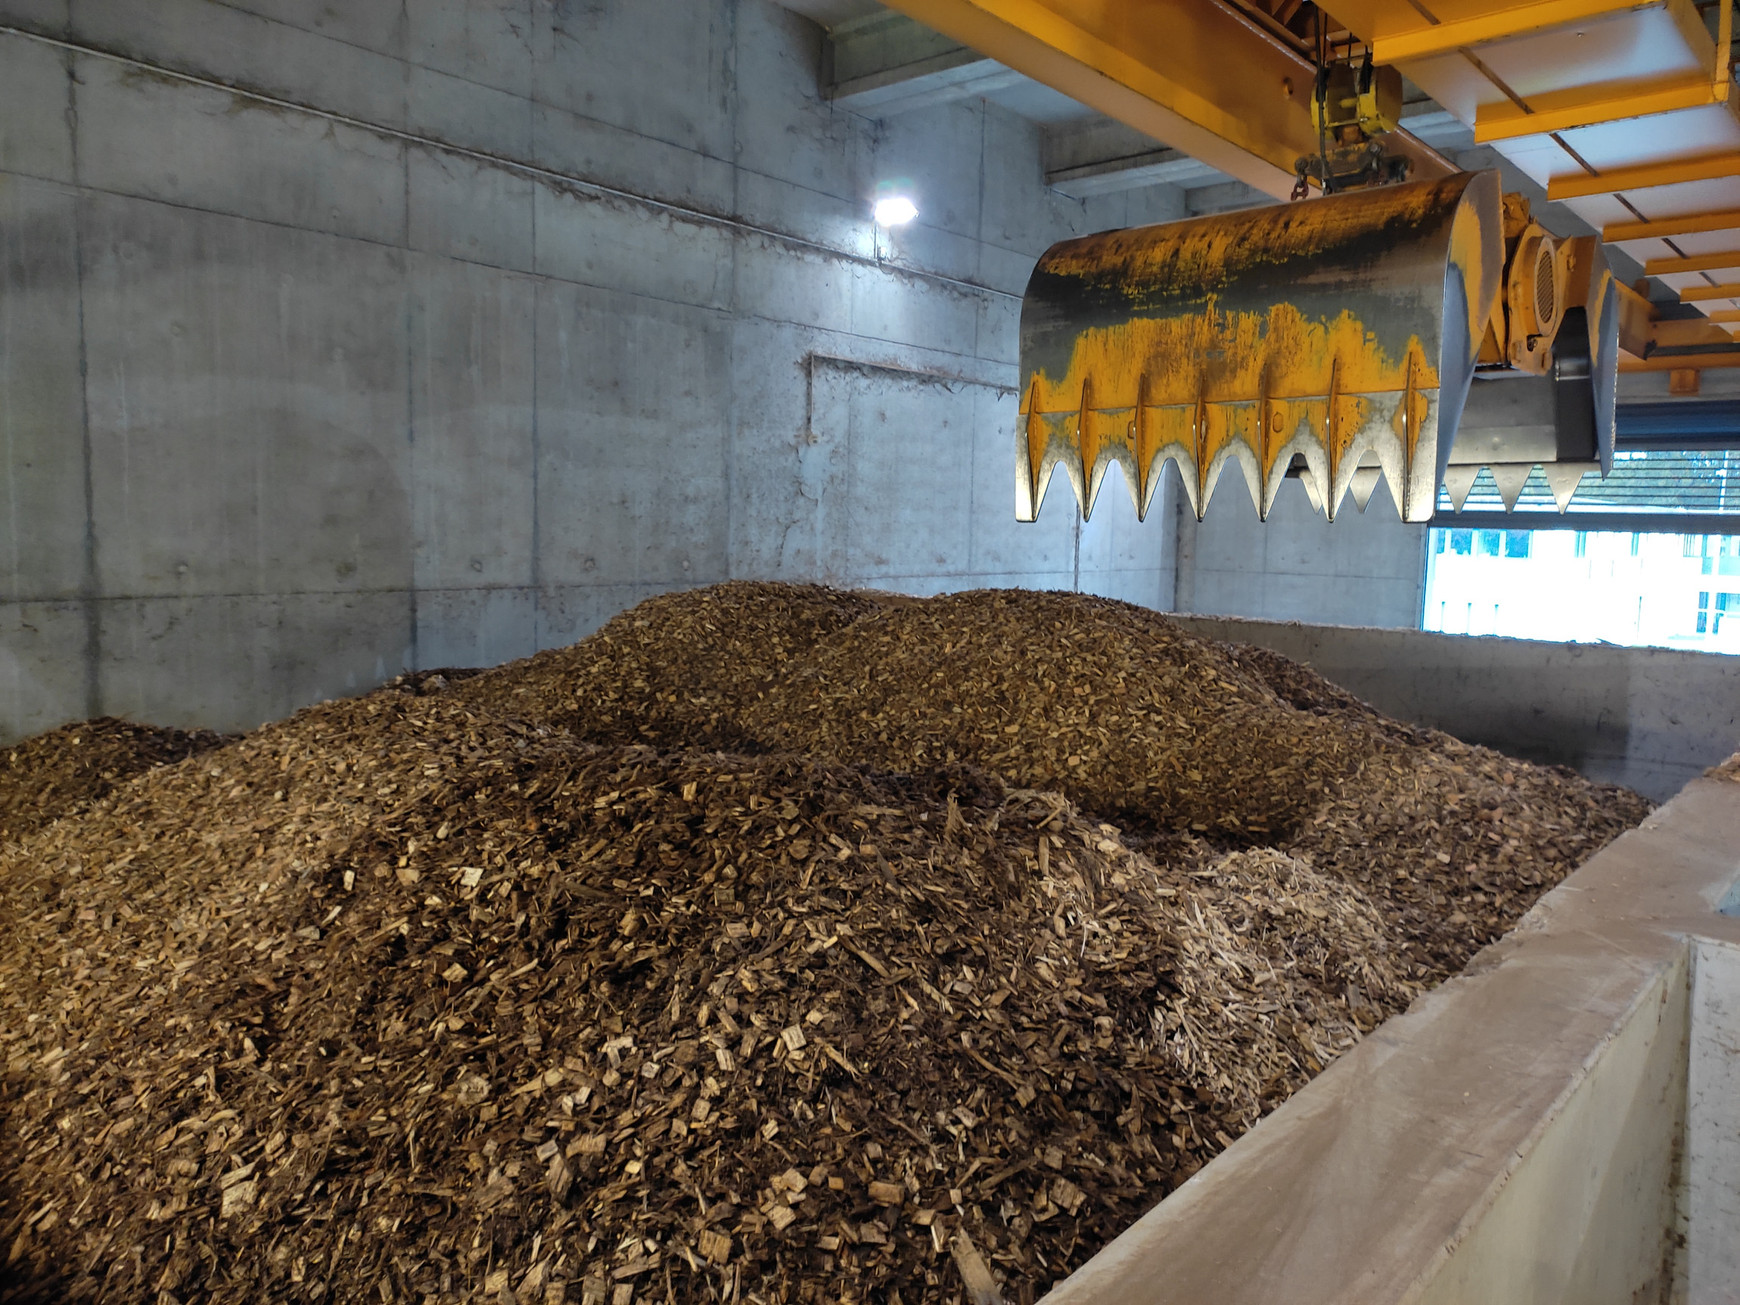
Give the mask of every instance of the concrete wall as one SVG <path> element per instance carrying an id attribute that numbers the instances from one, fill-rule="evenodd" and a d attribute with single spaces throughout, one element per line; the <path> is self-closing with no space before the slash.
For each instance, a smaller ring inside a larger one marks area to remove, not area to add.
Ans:
<path id="1" fill-rule="evenodd" d="M 1239 470 L 1230 466 L 1217 486 L 1204 521 L 1197 523 L 1180 491 L 1176 496 L 1176 609 L 1181 612 L 1327 624 L 1418 628 L 1423 600 L 1427 527 L 1401 522 L 1385 484 L 1380 483 L 1362 514 L 1349 496 L 1333 524 L 1312 509 L 1302 483 L 1285 483 L 1266 522 L 1260 522 Z"/>
<path id="2" fill-rule="evenodd" d="M 1247 620 L 1180 617 L 1187 627 L 1207 637 L 1266 646 L 1304 663 L 1393 717 L 1437 728 L 1525 759 L 1570 766 L 1593 778 L 1624 784 L 1660 802 L 1707 769 L 1740 747 L 1740 682 L 1733 657 L 1717 654 L 1593 644 L 1560 644 L 1491 637 L 1467 637 L 1418 631 L 1345 628 Z"/>
<path id="3" fill-rule="evenodd" d="M 1112 493 L 1086 528 L 1057 494 L 1036 527 L 1013 523 L 1011 458 L 1018 300 L 1034 256 L 1063 235 L 1180 215 L 1182 198 L 1170 187 L 1076 202 L 1043 188 L 1037 127 L 982 103 L 947 105 L 879 124 L 834 109 L 817 96 L 821 30 L 765 0 L 366 0 L 335 6 L 289 0 L 0 0 L 0 169 L 0 739 L 101 712 L 236 729 L 417 666 L 497 661 L 574 639 L 651 592 L 743 575 L 935 590 L 991 584 L 1079 587 L 1169 607 L 1173 569 L 1165 514 L 1139 535 L 1127 501 Z M 906 178 L 923 208 L 918 224 L 879 241 L 866 217 L 876 183 Z"/>
<path id="4" fill-rule="evenodd" d="M 1740 1063 L 1740 946 L 1701 938 L 1694 943 L 1690 1003 L 1691 1033 L 1689 1053 L 1682 1213 L 1684 1248 L 1680 1271 L 1685 1281 L 1687 1301 L 1703 1305 L 1740 1305 L 1740 1239 L 1734 1235 L 1740 1224 Z"/>

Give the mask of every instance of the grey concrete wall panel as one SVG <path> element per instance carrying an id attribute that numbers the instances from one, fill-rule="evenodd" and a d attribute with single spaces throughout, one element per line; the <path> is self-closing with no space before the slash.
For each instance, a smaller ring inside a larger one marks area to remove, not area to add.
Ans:
<path id="1" fill-rule="evenodd" d="M 601 583 L 584 585 L 555 584 L 543 587 L 538 594 L 538 647 L 543 648 L 567 645 L 592 633 L 618 613 L 656 595 L 686 586 L 648 583 L 630 584 Z"/>
<path id="2" fill-rule="evenodd" d="M 824 443 L 845 442 L 845 537 L 854 582 L 882 588 L 896 577 L 927 575 L 968 575 L 972 570 L 970 522 L 973 512 L 970 466 L 976 419 L 976 395 L 967 388 L 824 367 L 815 374 L 817 390 L 845 392 L 817 402 L 817 434 Z"/>
<path id="3" fill-rule="evenodd" d="M 394 592 L 233 595 L 105 601 L 101 606 L 103 711 L 158 723 L 239 731 L 253 728 L 310 703 L 364 691 L 411 666 L 411 593 L 403 589 Z"/>
<path id="4" fill-rule="evenodd" d="M 71 120 L 71 85 L 67 52 L 42 42 L 11 40 L 0 43 L 0 172 L 69 183 L 74 180 Z"/>
<path id="5" fill-rule="evenodd" d="M 1381 481 L 1363 514 L 1347 499 L 1333 524 L 1312 510 L 1302 484 L 1284 484 L 1267 521 L 1259 523 L 1240 470 L 1230 465 L 1217 483 L 1206 519 L 1198 524 L 1186 507 L 1178 523 L 1178 605 L 1181 610 L 1207 614 L 1402 628 L 1418 627 L 1422 599 L 1426 527 L 1401 521 Z"/>
<path id="6" fill-rule="evenodd" d="M 0 602 L 0 719 L 8 742 L 95 714 L 102 709 L 89 693 L 94 677 L 89 673 L 90 625 L 94 612 L 82 602 Z"/>
<path id="7" fill-rule="evenodd" d="M 854 187 L 869 180 L 860 170 L 877 143 L 860 118 L 839 110 L 817 96 L 817 69 L 820 57 L 820 32 L 808 22 L 776 5 L 740 5 L 736 12 L 737 44 L 731 73 L 738 85 L 756 93 L 737 96 L 732 104 L 734 161 L 747 172 L 792 183 L 823 196 L 853 196 Z"/>
<path id="8" fill-rule="evenodd" d="M 397 245 L 405 242 L 405 171 L 401 143 L 369 131 L 189 83 L 144 75 L 112 60 L 82 56 L 75 62 L 79 84 L 75 98 L 80 181 L 87 187 L 308 230 Z"/>
<path id="9" fill-rule="evenodd" d="M 647 137 L 621 127 L 539 101 L 532 104 L 534 164 L 567 177 L 576 177 L 652 201 L 689 206 L 709 214 L 730 216 L 734 211 L 738 174 L 730 161 L 666 141 Z"/>
<path id="10" fill-rule="evenodd" d="M 538 650 L 538 597 L 535 589 L 527 588 L 497 588 L 418 589 L 416 596 L 416 660 L 419 667 L 488 666 L 527 656 Z"/>
<path id="11" fill-rule="evenodd" d="M 222 0 L 229 7 L 270 19 L 296 31 L 328 37 L 335 41 L 395 57 L 402 57 L 406 43 L 405 27 L 407 6 L 382 3 L 335 4 L 330 0 Z"/>
<path id="12" fill-rule="evenodd" d="M 1179 615 L 1182 624 L 1209 637 L 1266 646 L 1301 661 L 1386 713 L 1530 760 L 1572 767 L 1594 778 L 1623 784 L 1663 801 L 1706 768 L 1727 758 L 1740 744 L 1740 680 L 1733 657 L 1720 654 L 1446 635 L 1410 630 L 1380 630 Z"/>
<path id="13" fill-rule="evenodd" d="M 1021 523 L 1014 518 L 1014 435 L 1018 406 L 1013 389 L 1015 374 L 1008 374 L 1000 391 L 981 387 L 974 395 L 977 413 L 970 467 L 971 507 L 971 568 L 979 576 L 1016 575 L 1029 568 L 1046 575 L 1045 588 L 1057 587 L 1054 576 L 1070 577 L 1061 587 L 1070 588 L 1079 570 L 1079 549 L 1083 531 L 1072 503 L 1049 503 L 1034 523 Z"/>
<path id="14" fill-rule="evenodd" d="M 414 257 L 410 266 L 411 296 L 410 333 L 411 470 L 415 541 L 414 584 L 419 591 L 514 586 L 529 589 L 537 580 L 535 547 L 534 330 L 536 283 L 530 278 L 431 257 Z M 424 655 L 423 636 L 438 637 L 419 597 L 419 656 Z"/>
<path id="15" fill-rule="evenodd" d="M 844 335 L 853 334 L 851 281 L 861 272 L 861 263 L 766 236 L 749 236 L 737 243 L 736 254 L 735 298 L 742 315 L 775 323 L 785 322 Z"/>
<path id="16" fill-rule="evenodd" d="M 413 66 L 406 70 L 405 121 L 408 130 L 458 147 L 518 160 L 528 160 L 533 154 L 533 115 L 529 101 L 516 95 L 441 72 Z"/>
<path id="17" fill-rule="evenodd" d="M 16 25 L 31 31 L 38 31 L 58 36 L 65 35 L 70 25 L 70 0 L 0 0 L 0 22 L 10 25 Z"/>
<path id="18" fill-rule="evenodd" d="M 551 284 L 539 294 L 537 355 L 539 556 L 543 581 L 550 584 L 623 583 L 678 587 L 720 580 L 726 576 L 728 416 L 716 398 L 727 391 L 730 328 L 723 316 L 705 310 L 569 285 Z"/>
<path id="19" fill-rule="evenodd" d="M 1685 1189 L 1682 1198 L 1686 1227 L 1685 1282 L 1688 1302 L 1730 1305 L 1740 1300 L 1740 1240 L 1733 1235 L 1740 1222 L 1740 1105 L 1740 947 L 1712 939 L 1698 939 L 1693 948 L 1692 1004 L 1685 1140 Z"/>
<path id="20" fill-rule="evenodd" d="M 75 195 L 59 187 L 22 178 L 0 176 L 0 601 L 73 598 L 83 593 L 87 572 L 86 507 Z"/>
<path id="21" fill-rule="evenodd" d="M 637 0 L 633 3 L 599 3 L 595 0 L 551 0 L 533 6 L 533 47 L 537 71 L 536 98 L 555 107 L 720 159 L 733 157 L 732 125 L 736 98 L 734 23 L 739 6 L 730 0 Z"/>
<path id="22" fill-rule="evenodd" d="M 83 54 L 0 34 L 0 332 L 2 602 L 0 738 L 100 709 L 236 729 L 417 665 L 494 661 L 586 635 L 620 609 L 654 593 L 734 576 L 822 579 L 932 592 L 990 584 L 1082 588 L 1158 603 L 1171 593 L 1173 531 L 1110 511 L 1083 527 L 1062 495 L 1035 526 L 1014 523 L 1010 480 L 1019 295 L 1036 255 L 1061 236 L 1183 211 L 1171 187 L 1074 202 L 1043 189 L 1037 130 L 1001 108 L 970 100 L 918 111 L 887 129 L 822 98 L 820 29 L 767 0 L 435 0 L 409 7 L 387 0 L 82 1 L 74 6 L 0 0 L 0 14 L 86 47 Z M 895 233 L 874 230 L 868 202 L 885 180 L 915 187 L 923 216 Z M 91 512 L 84 501 L 88 399 Z"/>
<path id="23" fill-rule="evenodd" d="M 733 302 L 733 268 L 736 238 L 730 226 L 637 205 L 619 197 L 541 182 L 535 187 L 536 269 L 543 277 L 675 303 L 729 310 Z"/>
<path id="24" fill-rule="evenodd" d="M 405 57 L 415 65 L 506 93 L 523 101 L 534 97 L 532 45 L 534 0 L 465 0 L 452 4 L 418 4 L 405 6 Z"/>
<path id="25" fill-rule="evenodd" d="M 265 19 L 241 7 L 212 0 L 79 0 L 75 7 L 75 36 L 82 42 L 147 63 L 230 85 L 241 85 L 281 98 L 374 123 L 402 127 L 405 120 L 405 66 L 397 59 L 346 40 Z M 385 6 L 347 5 L 342 8 L 369 9 Z"/>
<path id="26" fill-rule="evenodd" d="M 529 272 L 534 269 L 534 193 L 538 187 L 530 175 L 460 154 L 413 145 L 406 148 L 406 201 L 408 213 L 408 241 L 411 248 L 490 266 Z"/>
<path id="27" fill-rule="evenodd" d="M 410 493 L 403 253 L 382 247 L 128 199 L 101 197 L 85 201 L 85 289 L 93 494 L 102 594 L 113 597 L 402 589 L 410 584 Z"/>

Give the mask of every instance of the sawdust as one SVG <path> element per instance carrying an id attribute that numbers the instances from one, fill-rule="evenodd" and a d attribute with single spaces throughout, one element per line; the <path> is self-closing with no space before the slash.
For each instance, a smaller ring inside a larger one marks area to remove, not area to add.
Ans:
<path id="1" fill-rule="evenodd" d="M 307 711 L 184 764 L 151 770 L 0 852 L 0 1300 L 611 1301 L 1036 1298 L 1369 1030 L 1457 968 L 1554 881 L 1648 808 L 1641 799 L 1348 709 L 1314 676 L 1186 636 L 1136 609 L 1066 596 L 997 595 L 926 601 L 736 585 L 644 604 L 578 646 L 469 679 L 431 674 Z M 1215 701 L 1225 693 L 1243 742 L 1215 741 Z M 1200 819 L 1218 793 L 1238 805 L 1236 824 Z M 1027 657 L 1026 642 L 1049 632 L 1065 647 Z M 1275 770 L 1283 800 L 1247 791 Z M 1041 759 L 1022 761 L 1011 718 Z"/>

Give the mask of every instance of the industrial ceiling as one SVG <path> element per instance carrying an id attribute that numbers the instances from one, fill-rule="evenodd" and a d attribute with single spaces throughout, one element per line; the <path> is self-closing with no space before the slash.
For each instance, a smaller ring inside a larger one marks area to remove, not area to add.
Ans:
<path id="1" fill-rule="evenodd" d="M 1520 5 L 1483 0 L 1435 0 L 1430 7 L 1393 0 L 1331 0 L 1322 27 L 1404 73 L 1412 92 L 1397 140 L 1425 176 L 1455 167 L 1436 152 L 1486 144 L 1541 188 L 1571 225 L 1602 234 L 1621 269 L 1633 258 L 1681 303 L 1658 307 L 1647 358 L 1628 356 L 1627 369 L 1726 365 L 1740 360 L 1727 328 L 1740 321 L 1740 128 L 1730 74 L 1728 5 L 1690 0 L 1546 0 Z M 1292 0 L 1164 0 L 1137 6 L 1110 6 L 1079 0 L 893 0 L 908 22 L 871 0 L 785 0 L 788 6 L 831 29 L 832 95 L 861 112 L 880 117 L 950 98 L 979 95 L 1046 126 L 1047 180 L 1067 194 L 1162 182 L 1198 189 L 1235 179 L 1278 199 L 1289 193 L 1294 158 L 1315 148 L 1307 104 L 1313 68 L 1305 30 L 1313 6 Z"/>

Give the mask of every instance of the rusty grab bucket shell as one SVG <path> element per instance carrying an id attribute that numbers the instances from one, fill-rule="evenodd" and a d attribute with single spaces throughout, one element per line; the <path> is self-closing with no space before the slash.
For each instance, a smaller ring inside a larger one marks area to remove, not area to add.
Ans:
<path id="1" fill-rule="evenodd" d="M 1111 465 L 1122 467 L 1141 517 L 1154 499 L 1166 459 L 1175 460 L 1199 520 L 1227 462 L 1240 464 L 1260 516 L 1265 518 L 1296 455 L 1312 498 L 1333 517 L 1350 487 L 1363 503 L 1381 471 L 1405 521 L 1429 520 L 1482 336 L 1497 305 L 1503 256 L 1499 175 L 1488 171 L 1090 236 L 1056 244 L 1039 260 L 1023 300 L 1020 334 L 1021 407 L 1017 437 L 1017 518 L 1034 520 L 1055 469 L 1067 473 L 1085 518 Z"/>

